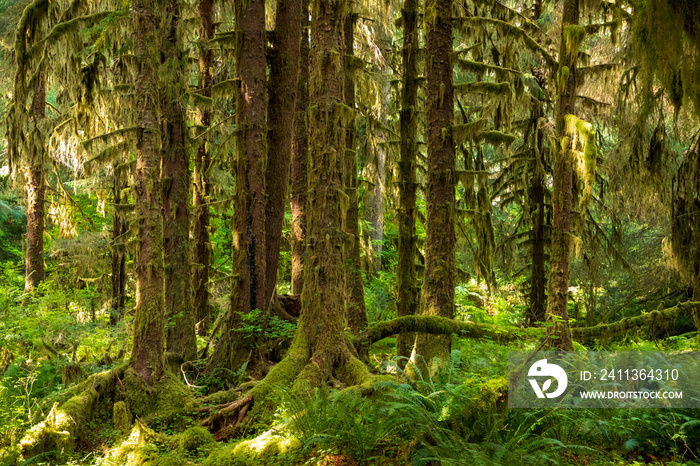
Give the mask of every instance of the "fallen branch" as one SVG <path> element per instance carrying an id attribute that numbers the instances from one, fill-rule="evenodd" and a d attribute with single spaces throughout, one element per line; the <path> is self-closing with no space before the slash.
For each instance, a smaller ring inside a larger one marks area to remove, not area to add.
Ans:
<path id="1" fill-rule="evenodd" d="M 37 424 L 27 431 L 19 444 L 22 456 L 27 459 L 46 451 L 53 450 L 69 452 L 73 450 L 81 428 L 86 427 L 83 422 L 92 416 L 102 395 L 113 390 L 117 381 L 123 374 L 125 370 L 125 364 L 108 371 L 104 371 L 91 377 L 80 385 L 82 391 L 60 405 L 55 403 L 45 420 Z"/>
<path id="2" fill-rule="evenodd" d="M 538 338 L 542 337 L 544 333 L 544 328 L 522 328 L 470 322 L 461 322 L 437 316 L 403 316 L 392 320 L 378 323 L 371 326 L 366 333 L 358 338 L 357 343 L 362 346 L 376 342 L 399 333 L 412 333 L 416 332 L 443 335 L 453 334 L 466 338 L 490 338 L 499 342 L 505 342 Z"/>
<path id="3" fill-rule="evenodd" d="M 521 340 L 526 340 L 542 338 L 545 332 L 545 327 L 518 328 L 518 327 L 469 322 L 461 322 L 437 316 L 403 316 L 391 320 L 377 323 L 373 325 L 363 334 L 357 337 L 354 341 L 356 347 L 360 348 L 374 343 L 388 337 L 401 333 L 426 333 L 438 335 L 448 335 L 453 334 L 465 338 L 490 338 L 500 343 Z M 575 327 L 571 328 L 572 337 L 577 341 L 584 342 L 594 339 L 603 340 L 610 340 L 640 328 L 650 327 L 665 328 L 681 313 L 700 309 L 700 301 L 690 301 L 662 310 L 657 310 L 637 316 L 629 317 L 607 324 L 600 324 L 590 327 Z"/>
<path id="4" fill-rule="evenodd" d="M 669 324 L 683 312 L 691 312 L 700 308 L 700 301 L 688 301 L 667 309 L 657 310 L 637 316 L 628 317 L 612 323 L 606 324 L 599 324 L 595 326 L 574 328 L 571 329 L 572 336 L 576 341 L 585 342 L 593 339 L 604 340 L 609 340 L 630 332 L 640 328 L 668 328 Z"/>

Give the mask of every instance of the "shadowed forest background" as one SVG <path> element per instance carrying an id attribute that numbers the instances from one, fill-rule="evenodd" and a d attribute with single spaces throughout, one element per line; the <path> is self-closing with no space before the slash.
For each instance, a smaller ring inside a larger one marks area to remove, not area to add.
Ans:
<path id="1" fill-rule="evenodd" d="M 0 158 L 0 465 L 388 465 L 699 464 L 700 411 L 691 409 L 508 409 L 507 351 L 560 350 L 697 351 L 700 308 L 700 5 L 696 0 L 246 0 L 0 0 L 0 101 L 3 148 Z"/>

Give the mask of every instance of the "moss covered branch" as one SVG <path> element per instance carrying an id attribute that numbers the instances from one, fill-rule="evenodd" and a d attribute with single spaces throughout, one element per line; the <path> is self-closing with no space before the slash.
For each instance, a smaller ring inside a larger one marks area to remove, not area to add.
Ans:
<path id="1" fill-rule="evenodd" d="M 417 332 L 441 335 L 453 334 L 465 338 L 489 338 L 502 343 L 519 340 L 529 340 L 544 337 L 544 328 L 522 328 L 470 322 L 461 322 L 437 316 L 404 316 L 395 319 L 374 324 L 362 335 L 354 343 L 359 346 L 368 345 L 397 334 Z M 576 341 L 585 342 L 593 339 L 604 340 L 610 340 L 629 333 L 641 328 L 667 328 L 680 313 L 690 312 L 694 309 L 700 307 L 700 301 L 689 301 L 667 309 L 654 311 L 637 316 L 628 317 L 609 324 L 601 324 L 590 327 L 571 328 L 572 336 Z"/>
<path id="2" fill-rule="evenodd" d="M 125 366 L 121 365 L 111 370 L 102 372 L 91 377 L 80 385 L 82 389 L 79 393 L 60 405 L 56 402 L 45 420 L 37 424 L 28 431 L 19 443 L 19 447 L 23 457 L 28 459 L 40 453 L 51 450 L 69 452 L 73 450 L 76 440 L 81 429 L 86 427 L 82 424 L 92 416 L 102 395 L 112 392 L 118 379 L 124 374 Z"/>
<path id="3" fill-rule="evenodd" d="M 503 342 L 536 338 L 544 335 L 543 328 L 523 328 L 500 326 L 490 324 L 455 321 L 447 318 L 435 316 L 404 316 L 392 320 L 378 323 L 370 327 L 365 335 L 358 340 L 359 345 L 365 343 L 370 344 L 399 333 L 412 332 L 428 333 L 438 335 L 447 335 L 454 334 L 461 337 L 470 338 L 491 338 L 496 341 Z"/>
<path id="4" fill-rule="evenodd" d="M 601 324 L 590 327 L 571 328 L 572 337 L 577 341 L 584 342 L 594 339 L 601 340 L 610 340 L 642 328 L 667 328 L 681 313 L 685 312 L 689 313 L 700 307 L 700 301 L 688 301 L 667 309 L 657 310 L 637 316 L 629 317 L 620 320 L 609 324 Z"/>

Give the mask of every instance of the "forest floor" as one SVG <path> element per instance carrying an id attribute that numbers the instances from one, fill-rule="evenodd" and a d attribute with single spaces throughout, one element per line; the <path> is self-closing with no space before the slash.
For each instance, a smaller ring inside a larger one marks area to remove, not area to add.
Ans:
<path id="1" fill-rule="evenodd" d="M 505 407 L 508 351 L 534 349 L 535 342 L 516 342 L 505 345 L 486 340 L 454 339 L 450 364 L 438 378 L 426 378 L 420 383 L 410 383 L 396 366 L 393 337 L 372 345 L 369 360 L 373 373 L 394 373 L 396 382 L 379 382 L 369 397 L 355 391 L 331 388 L 317 390 L 312 396 L 302 398 L 283 393 L 272 420 L 255 423 L 232 438 L 201 428 L 209 413 L 201 408 L 215 403 L 210 395 L 250 381 L 245 373 L 204 375 L 196 364 L 187 371 L 189 388 L 194 401 L 173 414 L 141 419 L 118 420 L 114 413 L 118 397 L 105 397 L 80 431 L 80 436 L 71 451 L 50 450 L 31 457 L 20 458 L 17 446 L 30 427 L 48 416 L 55 402 L 65 400 L 65 390 L 80 381 L 124 363 L 130 346 L 129 336 L 132 318 L 129 314 L 115 326 L 110 326 L 108 314 L 91 306 L 92 296 L 86 292 L 63 292 L 57 289 L 20 305 L 21 285 L 6 276 L 0 297 L 0 466 L 13 465 L 330 465 L 532 465 L 555 464 L 583 465 L 698 464 L 700 437 L 700 410 L 679 409 L 647 410 L 617 409 L 525 410 Z M 577 346 L 577 350 L 689 351 L 697 346 L 695 333 L 654 341 L 638 335 L 608 346 Z M 480 308 L 465 305 L 461 309 L 473 319 L 502 324 L 516 319 L 517 310 L 502 300 Z M 272 330 L 292 335 L 293 327 Z"/>

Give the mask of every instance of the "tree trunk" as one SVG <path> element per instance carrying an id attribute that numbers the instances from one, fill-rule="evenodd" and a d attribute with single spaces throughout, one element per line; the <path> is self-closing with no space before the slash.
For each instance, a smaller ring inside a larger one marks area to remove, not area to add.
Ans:
<path id="1" fill-rule="evenodd" d="M 417 25 L 418 9 L 417 0 L 405 0 L 403 11 L 403 27 L 404 41 L 402 50 L 403 68 L 402 97 L 400 119 L 400 134 L 399 191 L 399 213 L 398 218 L 399 234 L 397 274 L 397 316 L 415 315 L 417 308 L 417 298 L 415 260 L 416 243 L 415 238 L 416 180 L 417 124 L 416 120 L 417 108 L 417 69 L 418 31 Z M 409 358 L 416 335 L 402 333 L 397 336 L 397 357 Z M 399 359 L 399 366 L 405 367 L 406 359 Z"/>
<path id="2" fill-rule="evenodd" d="M 538 106 L 533 112 L 533 123 L 535 127 L 533 138 L 535 161 L 534 174 L 530 188 L 530 205 L 536 209 L 533 219 L 532 234 L 531 269 L 528 323 L 533 326 L 537 322 L 545 322 L 546 297 L 545 290 L 546 286 L 545 275 L 545 177 L 543 156 L 541 152 L 542 144 L 542 133 L 536 125 L 542 112 L 539 104 L 533 104 Z"/>
<path id="3" fill-rule="evenodd" d="M 111 282 L 112 286 L 111 299 L 110 325 L 115 325 L 121 319 L 125 302 L 125 270 L 126 256 L 122 245 L 124 241 L 122 237 L 127 231 L 127 226 L 116 206 L 122 204 L 121 191 L 123 187 L 121 179 L 116 164 L 112 167 L 114 172 L 113 201 L 115 207 L 113 211 L 112 239 L 111 250 Z"/>
<path id="4" fill-rule="evenodd" d="M 573 162 L 565 126 L 565 115 L 574 114 L 577 82 L 575 65 L 578 52 L 578 46 L 573 49 L 568 42 L 566 29 L 579 24 L 579 7 L 578 0 L 564 0 L 563 15 L 560 42 L 558 81 L 560 82 L 556 113 L 556 130 L 559 146 L 554 148 L 553 187 L 552 195 L 553 213 L 549 288 L 546 320 L 554 324 L 548 328 L 548 342 L 551 347 L 563 350 L 573 350 L 573 345 L 569 328 L 567 311 L 570 259 L 570 250 L 572 230 L 571 217 L 573 178 Z"/>
<path id="5" fill-rule="evenodd" d="M 167 351 L 180 354 L 186 361 L 194 360 L 196 356 L 195 322 L 192 299 L 191 276 L 191 251 L 189 239 L 190 217 L 189 204 L 190 192 L 189 154 L 186 148 L 184 128 L 185 124 L 185 116 L 180 100 L 186 91 L 182 63 L 182 49 L 178 39 L 178 31 L 180 16 L 178 0 L 169 0 L 167 5 L 168 35 L 162 46 L 162 66 L 169 74 L 166 79 L 161 79 L 162 145 L 162 171 L 165 268 L 164 293 L 166 328 L 166 345 Z"/>
<path id="6" fill-rule="evenodd" d="M 294 339 L 286 356 L 250 393 L 257 406 L 274 404 L 269 395 L 279 388 L 292 386 L 295 393 L 307 393 L 333 377 L 348 385 L 353 385 L 367 381 L 369 377 L 366 367 L 356 356 L 355 350 L 345 333 L 345 288 L 346 264 L 344 256 L 346 237 L 342 223 L 342 210 L 347 201 L 343 183 L 342 156 L 346 149 L 346 129 L 353 116 L 343 101 L 344 48 L 343 33 L 347 5 L 345 0 L 315 0 L 311 28 L 310 62 L 311 66 L 309 118 L 309 185 L 307 208 L 307 245 L 304 270 L 304 285 L 301 297 L 301 313 Z"/>
<path id="7" fill-rule="evenodd" d="M 221 338 L 217 344 L 209 362 L 209 367 L 219 367 L 236 370 L 250 354 L 252 339 L 241 339 L 232 331 L 240 324 L 240 316 L 256 309 L 266 311 L 268 301 L 265 296 L 266 265 L 265 230 L 265 180 L 267 141 L 266 117 L 267 93 L 265 49 L 266 44 L 265 23 L 265 6 L 263 0 L 235 1 L 236 26 L 238 31 L 236 50 L 236 73 L 240 82 L 237 97 L 236 122 L 237 134 L 235 164 L 236 183 L 234 197 L 234 207 L 231 297 L 231 307 L 224 319 Z"/>
<path id="8" fill-rule="evenodd" d="M 27 245 L 25 263 L 25 293 L 29 292 L 37 287 L 45 279 L 43 248 L 43 238 L 45 222 L 45 210 L 44 206 L 45 198 L 44 149 L 43 135 L 38 128 L 45 116 L 46 94 L 46 77 L 44 72 L 40 72 L 36 79 L 31 109 L 33 118 L 33 126 L 38 129 L 33 132 L 35 138 L 39 138 L 30 145 L 28 156 L 26 176 L 27 202 Z"/>
<path id="9" fill-rule="evenodd" d="M 370 145 L 373 153 L 373 159 L 365 168 L 364 176 L 372 184 L 365 190 L 364 201 L 364 218 L 370 229 L 365 234 L 365 254 L 366 272 L 375 274 L 382 269 L 382 248 L 384 225 L 384 208 L 386 173 L 386 151 L 384 145 L 377 142 L 383 142 L 385 138 L 383 132 L 380 128 L 375 128 L 370 125 L 370 131 L 377 140 Z"/>
<path id="10" fill-rule="evenodd" d="M 451 133 L 453 114 L 453 81 L 450 57 L 452 50 L 452 0 L 437 0 L 435 4 L 435 15 L 426 26 L 427 32 L 426 58 L 427 62 L 427 92 L 426 96 L 428 137 L 428 182 L 426 198 L 427 221 L 425 247 L 425 268 L 421 301 L 422 315 L 437 316 L 452 318 L 454 314 L 454 293 L 456 268 L 455 245 L 455 150 Z M 450 362 L 451 336 L 439 336 L 418 334 L 412 360 L 424 376 L 429 367 L 432 373 L 438 367 L 432 366 L 435 357 L 444 363 Z"/>
<path id="11" fill-rule="evenodd" d="M 211 162 L 210 144 L 208 134 L 199 143 L 195 158 L 194 187 L 194 264 L 193 277 L 194 299 L 194 314 L 196 331 L 201 337 L 208 333 L 210 322 L 209 290 L 208 286 L 210 269 L 209 204 L 210 187 L 209 182 L 209 171 Z M 198 86 L 199 91 L 204 97 L 211 98 L 211 87 L 213 83 L 213 55 L 209 42 L 214 37 L 213 9 L 213 0 L 200 0 L 198 10 L 200 20 L 199 41 L 200 39 Z M 196 122 L 204 132 L 209 129 L 211 122 L 210 110 L 205 106 L 197 109 Z"/>
<path id="12" fill-rule="evenodd" d="M 136 147 L 136 171 L 135 175 L 136 209 L 139 245 L 136 262 L 136 291 L 137 295 L 133 342 L 130 366 L 146 384 L 151 385 L 160 379 L 164 372 L 163 348 L 164 344 L 163 255 L 163 221 L 160 182 L 160 133 L 158 113 L 159 104 L 158 97 L 159 80 L 158 71 L 160 60 L 157 44 L 160 13 L 152 0 L 132 0 L 134 25 L 133 40 L 134 54 L 140 64 L 135 86 L 135 103 L 134 110 L 135 124 L 139 128 Z"/>
<path id="13" fill-rule="evenodd" d="M 307 174 L 308 142 L 307 113 L 309 94 L 308 84 L 309 80 L 309 22 L 308 18 L 309 6 L 309 0 L 302 0 L 302 38 L 300 48 L 300 67 L 297 88 L 297 96 L 295 108 L 295 122 L 291 176 L 292 191 L 291 196 L 292 226 L 291 230 L 292 242 L 292 295 L 300 295 L 303 287 L 303 257 L 306 245 L 306 220 L 305 211 L 308 187 Z"/>
<path id="14" fill-rule="evenodd" d="M 274 43 L 270 69 L 268 115 L 268 163 L 266 177 L 267 202 L 265 211 L 266 257 L 266 275 L 265 296 L 268 301 L 275 293 L 286 202 L 293 143 L 295 113 L 288 110 L 295 107 L 299 74 L 302 7 L 301 0 L 278 0 L 276 4 Z"/>
<path id="15" fill-rule="evenodd" d="M 347 196 L 347 212 L 345 216 L 347 239 L 345 246 L 345 252 L 347 259 L 347 275 L 346 279 L 347 301 L 346 313 L 348 326 L 353 333 L 358 333 L 367 326 L 367 319 L 361 270 L 359 232 L 359 211 L 357 191 L 357 179 L 354 114 L 348 124 L 348 129 L 346 133 L 346 149 L 344 153 L 344 183 Z M 355 85 L 352 67 L 355 65 L 351 62 L 345 64 L 344 98 L 346 104 L 354 113 L 355 109 Z M 346 57 L 354 57 L 354 32 L 356 15 L 351 15 L 345 20 L 344 29 L 344 37 Z"/>
<path id="16" fill-rule="evenodd" d="M 342 154 L 346 151 L 346 129 L 353 116 L 343 103 L 344 81 L 344 12 L 347 7 L 344 0 L 323 0 L 314 5 L 311 29 L 311 67 L 309 120 L 310 124 L 309 191 L 307 206 L 307 262 L 304 269 L 304 286 L 301 297 L 302 309 L 296 338 L 301 339 L 308 343 L 310 358 L 301 373 L 299 383 L 322 381 L 334 375 L 346 383 L 356 383 L 347 367 L 351 361 L 355 361 L 354 349 L 344 334 L 345 322 L 345 288 L 346 264 L 344 252 L 346 234 L 342 229 L 343 205 L 346 202 L 341 169 Z"/>

